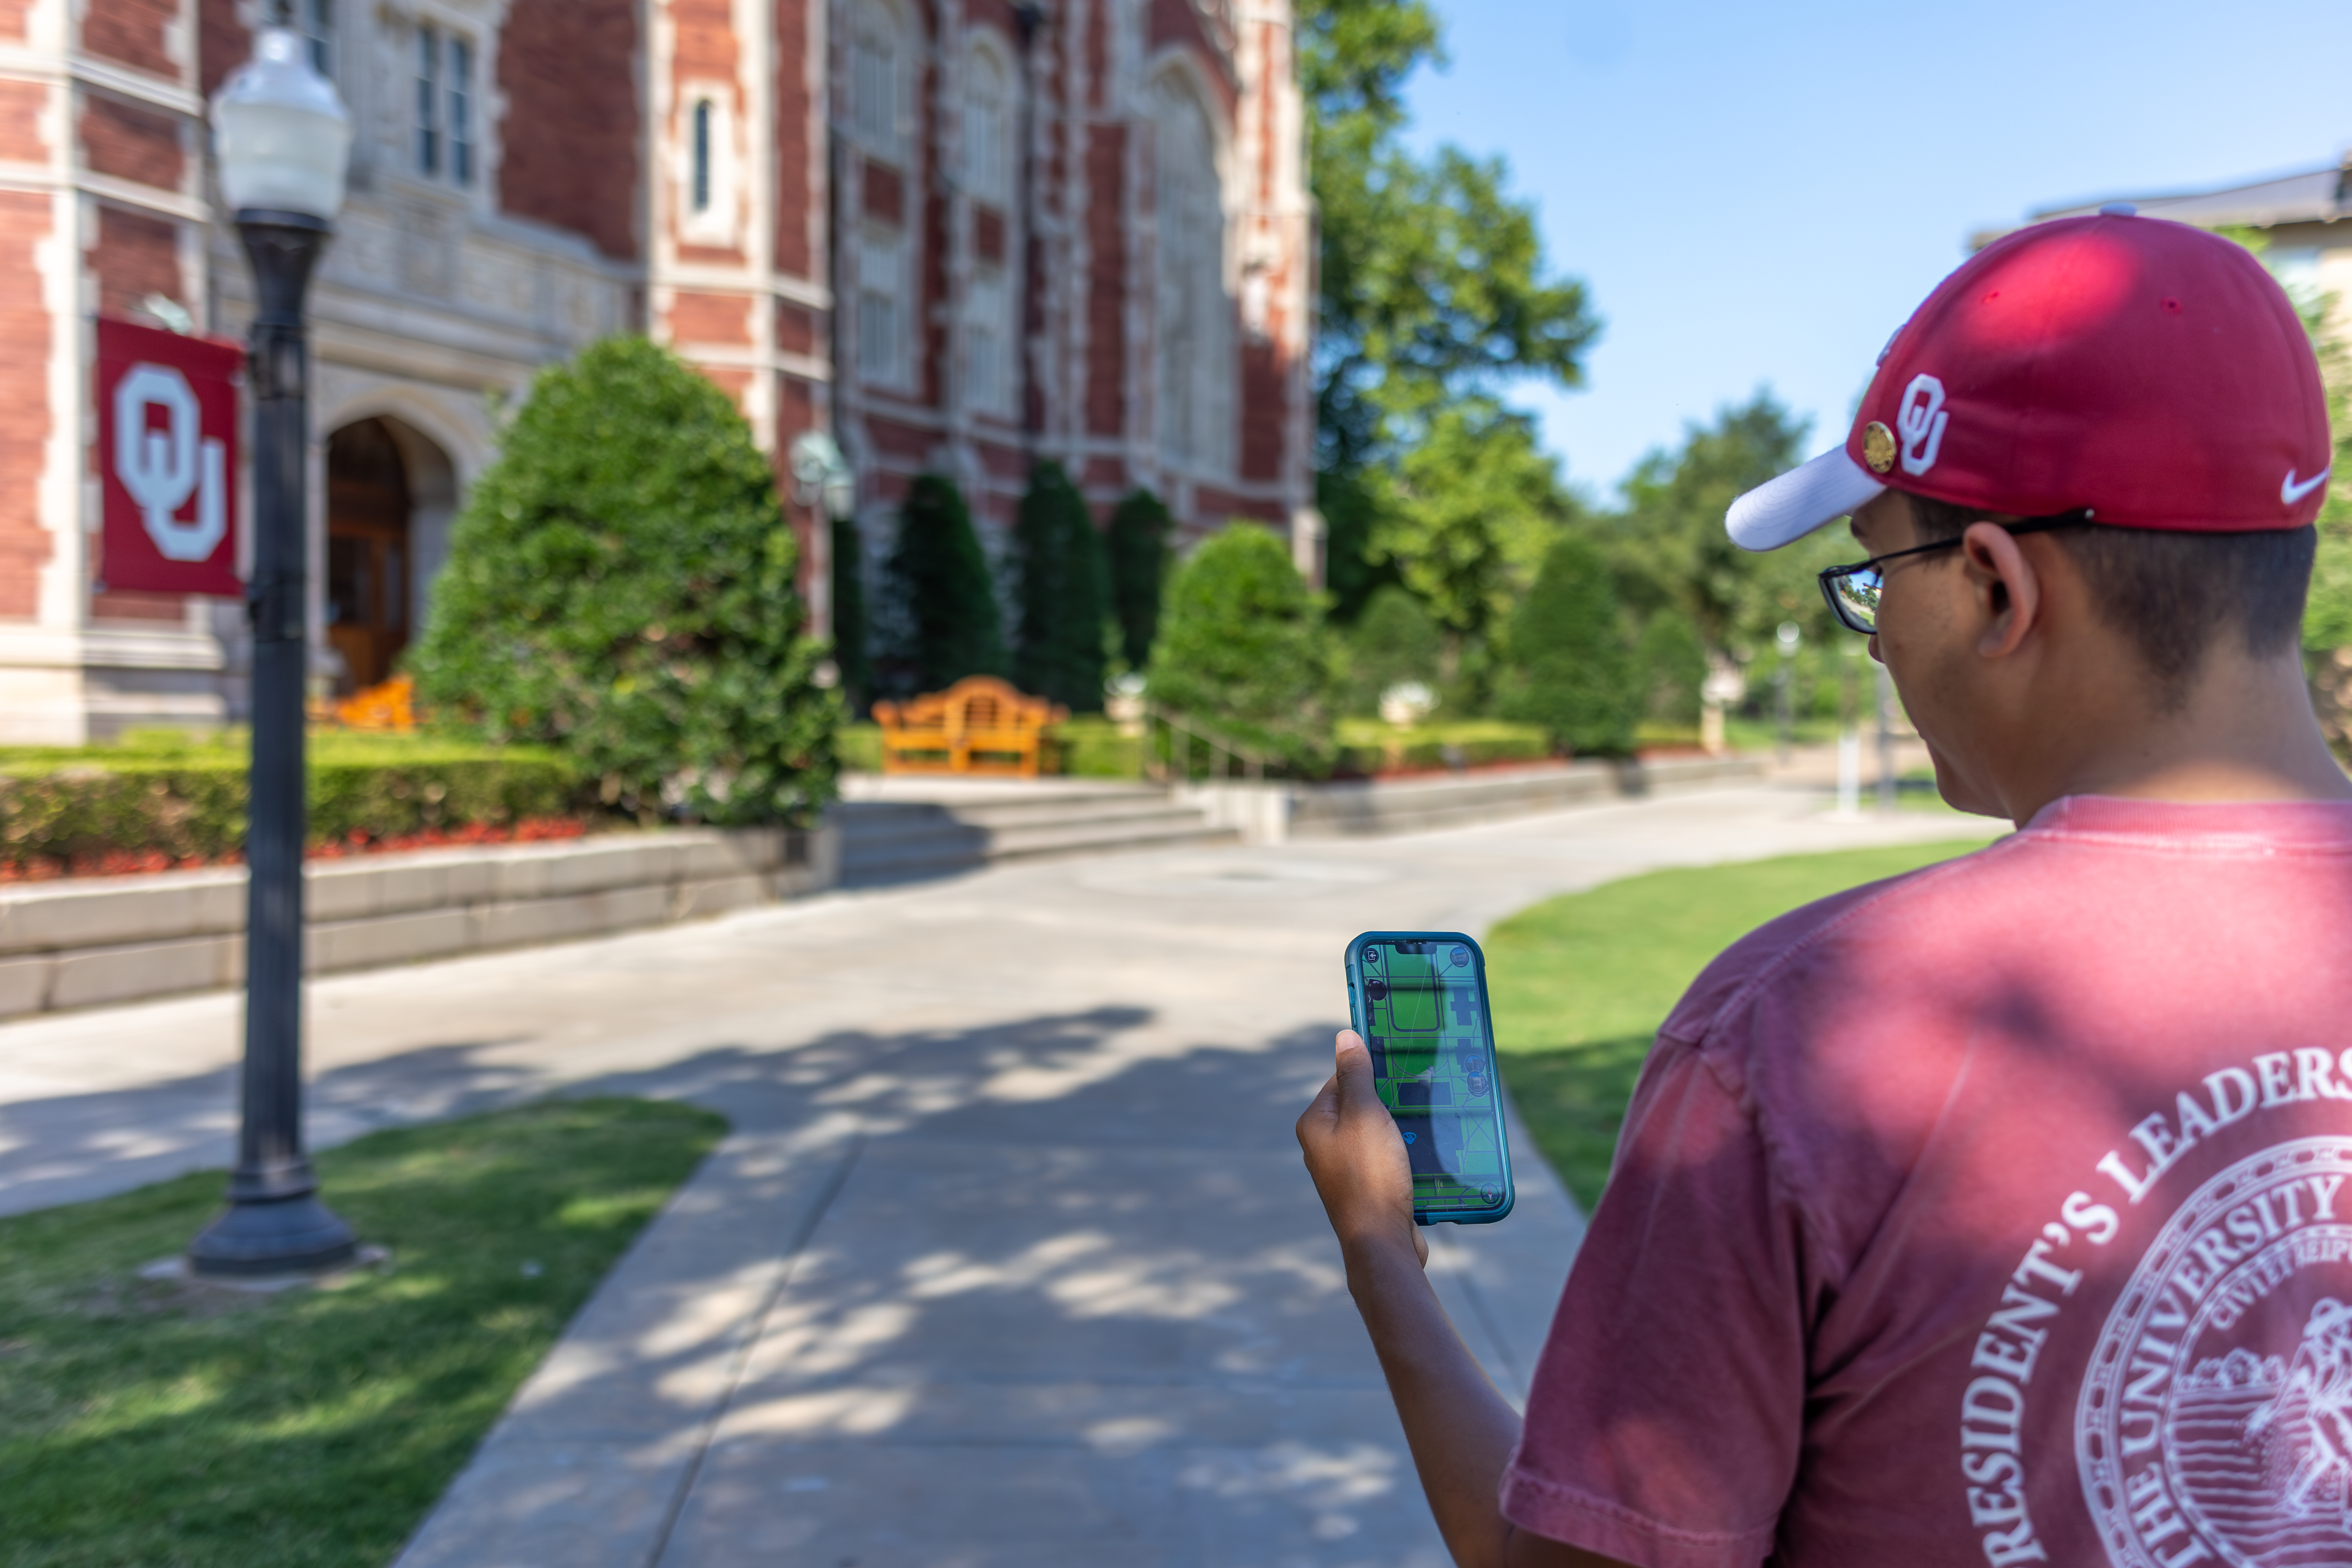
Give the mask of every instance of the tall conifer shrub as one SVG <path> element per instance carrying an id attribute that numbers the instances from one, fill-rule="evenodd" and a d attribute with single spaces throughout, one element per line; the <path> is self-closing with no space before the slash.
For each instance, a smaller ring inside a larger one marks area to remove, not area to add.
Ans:
<path id="1" fill-rule="evenodd" d="M 1173 521 L 1164 503 L 1149 489 L 1139 489 L 1122 500 L 1112 515 L 1108 531 L 1107 549 L 1113 609 L 1118 624 L 1121 652 L 1129 667 L 1139 670 L 1147 665 L 1156 637 L 1169 559 L 1169 538 Z"/>
<path id="2" fill-rule="evenodd" d="M 998 608 L 989 563 L 972 527 L 964 499 L 951 479 L 928 473 L 916 478 L 900 510 L 898 536 L 885 568 L 886 584 L 897 624 L 888 654 L 877 673 L 881 683 L 901 694 L 940 690 L 969 674 L 1003 674 L 1004 662 Z"/>
<path id="3" fill-rule="evenodd" d="M 1593 545 L 1571 534 L 1554 542 L 1509 626 L 1502 707 L 1507 718 L 1543 726 L 1557 744 L 1575 753 L 1612 756 L 1630 754 L 1646 695 L 1633 652 L 1632 628 L 1619 599 L 1606 560 Z"/>
<path id="4" fill-rule="evenodd" d="M 1201 721 L 1236 741 L 1252 745 L 1299 773 L 1321 773 L 1331 762 L 1336 659 L 1318 599 L 1295 570 L 1286 543 L 1261 525 L 1237 521 L 1201 544 L 1173 575 L 1148 679 L 1152 700 Z"/>
<path id="5" fill-rule="evenodd" d="M 831 580 L 835 658 L 845 694 L 855 711 L 862 712 L 871 695 L 873 681 L 866 598 L 862 538 L 855 519 L 832 519 L 829 523 L 831 545 Z"/>
<path id="6" fill-rule="evenodd" d="M 1101 708 L 1109 588 L 1100 540 L 1082 496 L 1059 463 L 1048 460 L 1036 465 L 1015 521 L 1013 548 L 1019 613 L 1013 678 L 1019 687 L 1083 712 Z"/>
<path id="7" fill-rule="evenodd" d="M 639 815 L 739 825 L 804 818 L 830 799 L 837 767 L 833 746 L 840 705 L 812 679 L 825 649 L 808 637 L 794 584 L 795 551 L 769 464 L 729 397 L 668 352 L 640 337 L 609 338 L 541 373 L 451 531 L 450 554 L 409 667 L 425 700 L 492 740 L 548 743 L 569 752 L 610 805 Z"/>

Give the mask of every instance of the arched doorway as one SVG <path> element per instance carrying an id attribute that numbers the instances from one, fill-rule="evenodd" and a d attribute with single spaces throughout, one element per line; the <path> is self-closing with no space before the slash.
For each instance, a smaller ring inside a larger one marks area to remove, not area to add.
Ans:
<path id="1" fill-rule="evenodd" d="M 328 638 L 346 667 L 341 684 L 346 693 L 386 680 L 422 618 L 427 587 L 446 552 L 446 531 L 456 499 L 454 472 L 438 445 L 398 418 L 381 416 L 356 421 L 334 432 L 328 440 L 325 616 Z"/>

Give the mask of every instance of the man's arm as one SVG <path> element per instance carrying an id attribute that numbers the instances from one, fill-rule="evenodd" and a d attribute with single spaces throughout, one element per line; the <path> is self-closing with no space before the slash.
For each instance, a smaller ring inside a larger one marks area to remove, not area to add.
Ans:
<path id="1" fill-rule="evenodd" d="M 1454 1329 L 1425 1275 L 1426 1245 L 1412 1219 L 1411 1165 L 1392 1119 L 1376 1093 L 1370 1055 L 1354 1031 L 1337 1037 L 1337 1070 L 1298 1120 L 1297 1130 L 1307 1166 L 1340 1244 L 1349 1289 L 1373 1342 L 1436 1522 L 1459 1568 L 1622 1568 L 1613 1561 L 1516 1529 L 1500 1514 L 1498 1497 L 1503 1472 L 1519 1432 L 1520 1418 L 1493 1385 Z"/>

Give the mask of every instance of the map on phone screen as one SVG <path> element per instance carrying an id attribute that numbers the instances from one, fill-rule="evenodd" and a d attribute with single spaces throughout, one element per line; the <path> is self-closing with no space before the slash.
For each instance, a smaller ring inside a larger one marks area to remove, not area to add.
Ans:
<path id="1" fill-rule="evenodd" d="M 1357 957 L 1366 1017 L 1365 1035 L 1381 1097 L 1397 1121 L 1411 1160 L 1417 1211 L 1424 1214 L 1493 1209 L 1504 1203 L 1508 1188 L 1493 1075 L 1494 1055 L 1477 967 L 1468 944 L 1448 941 L 1361 941 Z"/>

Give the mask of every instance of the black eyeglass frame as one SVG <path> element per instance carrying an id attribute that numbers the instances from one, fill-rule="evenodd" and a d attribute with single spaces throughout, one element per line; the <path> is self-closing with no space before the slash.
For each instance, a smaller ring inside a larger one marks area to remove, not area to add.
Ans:
<path id="1" fill-rule="evenodd" d="M 1818 574 L 1818 582 L 1825 601 L 1839 623 L 1858 635 L 1875 636 L 1876 626 L 1857 625 L 1837 591 L 1839 584 L 1861 573 L 1877 570 L 1888 562 L 1959 546 L 1964 542 L 1965 532 L 1948 539 L 1879 555 L 1856 563 L 1826 567 Z M 2045 531 L 2093 521 L 2092 510 L 2086 508 L 2048 516 L 2024 519 L 2013 523 L 1994 523 L 2014 536 Z"/>

